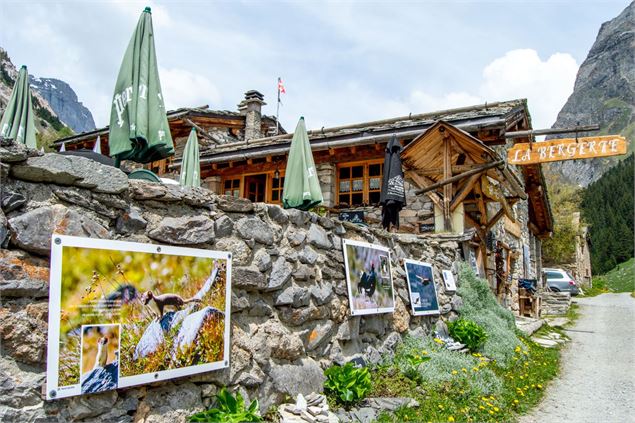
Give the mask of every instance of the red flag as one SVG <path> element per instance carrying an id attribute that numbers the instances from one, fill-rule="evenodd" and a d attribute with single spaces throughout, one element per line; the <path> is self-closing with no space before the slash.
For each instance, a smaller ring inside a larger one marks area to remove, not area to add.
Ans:
<path id="1" fill-rule="evenodd" d="M 279 76 L 278 81 L 278 92 L 283 94 L 286 93 L 285 86 L 284 88 L 283 82 Z"/>

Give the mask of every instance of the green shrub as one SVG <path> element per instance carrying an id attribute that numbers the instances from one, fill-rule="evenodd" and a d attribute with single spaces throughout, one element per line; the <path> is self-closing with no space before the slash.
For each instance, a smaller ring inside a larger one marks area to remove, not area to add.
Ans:
<path id="1" fill-rule="evenodd" d="M 197 413 L 189 417 L 189 422 L 216 422 L 227 423 L 258 422 L 263 420 L 259 413 L 259 404 L 257 400 L 252 401 L 248 408 L 245 408 L 244 400 L 241 394 L 237 393 L 235 398 L 226 388 L 222 388 L 216 396 L 216 408 L 212 408 L 202 412 Z"/>
<path id="2" fill-rule="evenodd" d="M 450 336 L 455 340 L 464 344 L 472 351 L 477 351 L 487 339 L 487 335 L 483 328 L 474 321 L 466 319 L 459 319 L 453 322 L 449 322 L 448 327 Z"/>
<path id="3" fill-rule="evenodd" d="M 499 393 L 502 388 L 502 382 L 489 367 L 489 362 L 479 354 L 464 354 L 448 350 L 436 344 L 429 338 L 421 339 L 407 336 L 397 348 L 393 364 L 404 374 L 411 369 L 408 357 L 414 354 L 424 355 L 430 358 L 424 364 L 417 367 L 417 382 L 422 385 L 428 385 L 433 389 L 438 389 L 449 384 L 459 384 L 465 395 L 490 395 Z"/>
<path id="4" fill-rule="evenodd" d="M 365 367 L 359 368 L 354 367 L 352 363 L 348 363 L 343 366 L 333 366 L 325 370 L 326 380 L 324 384 L 325 391 L 335 397 L 336 401 L 346 405 L 353 404 L 364 399 L 372 387 L 369 370 Z"/>
<path id="5" fill-rule="evenodd" d="M 509 364 L 513 357 L 515 347 L 521 343 L 516 334 L 515 320 L 512 313 L 498 304 L 486 281 L 477 277 L 469 265 L 464 264 L 460 266 L 459 277 L 460 285 L 457 292 L 464 302 L 459 311 L 461 318 L 472 320 L 483 328 L 488 336 L 482 348 L 483 353 L 488 357 L 496 360 L 503 365 Z"/>

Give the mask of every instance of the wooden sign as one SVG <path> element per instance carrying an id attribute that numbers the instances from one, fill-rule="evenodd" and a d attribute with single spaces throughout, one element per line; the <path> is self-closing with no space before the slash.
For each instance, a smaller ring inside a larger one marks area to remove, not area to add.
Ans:
<path id="1" fill-rule="evenodd" d="M 627 141 L 624 137 L 617 135 L 609 135 L 607 136 L 584 137 L 576 139 L 569 138 L 563 139 L 557 139 L 532 143 L 519 143 L 514 145 L 508 152 L 508 164 L 523 165 L 568 160 L 612 156 L 626 154 L 628 145 Z"/>

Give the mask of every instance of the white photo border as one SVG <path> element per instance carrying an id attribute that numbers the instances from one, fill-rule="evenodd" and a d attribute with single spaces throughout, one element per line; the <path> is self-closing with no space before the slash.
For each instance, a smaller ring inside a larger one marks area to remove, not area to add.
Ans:
<path id="1" fill-rule="evenodd" d="M 347 239 L 342 238 L 342 250 L 344 258 L 345 273 L 349 298 L 349 305 L 352 316 L 367 315 L 387 313 L 394 313 L 395 309 L 395 289 L 392 274 L 392 270 L 390 250 L 385 246 Z M 363 247 L 381 251 L 386 253 L 388 257 L 388 270 L 392 291 L 392 307 L 386 307 L 370 309 L 356 310 L 353 305 L 352 281 L 350 280 L 348 259 L 346 249 L 348 245 L 355 247 Z"/>
<path id="2" fill-rule="evenodd" d="M 411 259 L 403 258 L 404 265 L 404 269 L 406 274 L 406 284 L 408 288 L 409 296 L 411 307 L 412 314 L 416 316 L 431 315 L 440 315 L 440 310 L 438 298 L 438 294 L 434 280 L 434 269 L 432 264 Z M 431 281 L 434 290 L 434 294 L 437 301 L 437 309 L 435 310 L 416 311 L 412 299 L 412 293 L 409 276 L 408 270 L 407 266 L 408 264 L 421 266 L 430 268 L 432 280 Z"/>
<path id="3" fill-rule="evenodd" d="M 51 235 L 51 252 L 49 294 L 48 341 L 46 371 L 46 400 L 52 400 L 81 395 L 81 383 L 74 385 L 59 387 L 59 344 L 60 338 L 62 257 L 63 247 L 74 247 L 184 256 L 226 260 L 226 274 L 223 359 L 217 362 L 185 367 L 138 375 L 119 378 L 118 389 L 133 386 L 161 381 L 208 372 L 229 367 L 231 351 L 230 343 L 231 323 L 231 279 L 232 257 L 230 252 L 189 248 L 165 245 L 80 237 L 55 234 Z"/>

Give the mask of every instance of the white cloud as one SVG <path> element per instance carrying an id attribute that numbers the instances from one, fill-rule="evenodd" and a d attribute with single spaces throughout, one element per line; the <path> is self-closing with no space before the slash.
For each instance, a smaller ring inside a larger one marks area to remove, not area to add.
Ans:
<path id="1" fill-rule="evenodd" d="M 183 107 L 195 107 L 205 105 L 212 105 L 219 104 L 221 97 L 218 89 L 209 79 L 202 75 L 178 68 L 164 68 L 160 67 L 159 71 L 162 90 L 166 105 L 167 110 L 171 110 Z"/>
<path id="2" fill-rule="evenodd" d="M 558 113 L 572 92 L 578 68 L 578 64 L 570 54 L 564 53 L 556 53 L 550 56 L 547 60 L 543 61 L 534 49 L 520 49 L 507 52 L 504 56 L 496 59 L 486 66 L 483 72 L 483 80 L 479 92 L 481 96 L 489 102 L 517 98 L 527 98 L 534 128 L 548 128 L 555 122 Z"/>

